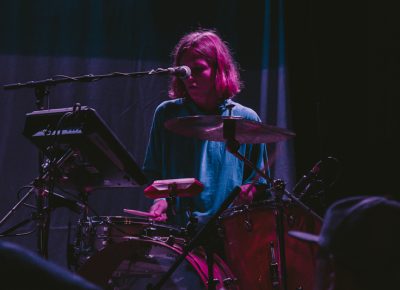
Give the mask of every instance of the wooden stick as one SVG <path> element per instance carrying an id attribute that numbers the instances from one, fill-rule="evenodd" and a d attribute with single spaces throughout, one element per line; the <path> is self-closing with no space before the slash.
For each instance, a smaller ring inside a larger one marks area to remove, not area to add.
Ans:
<path id="1" fill-rule="evenodd" d="M 123 209 L 124 212 L 127 213 L 138 216 L 147 217 L 155 217 L 155 215 L 151 213 L 137 210 L 129 209 Z"/>

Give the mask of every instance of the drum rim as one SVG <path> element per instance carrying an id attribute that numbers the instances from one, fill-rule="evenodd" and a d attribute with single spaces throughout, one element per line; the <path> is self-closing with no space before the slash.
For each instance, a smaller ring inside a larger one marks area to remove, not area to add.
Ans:
<path id="1" fill-rule="evenodd" d="M 177 243 L 186 243 L 188 238 L 187 233 L 185 228 L 181 228 L 168 224 L 161 222 L 153 221 L 146 218 L 139 217 L 121 216 L 90 216 L 85 220 L 80 220 L 79 223 L 81 226 L 85 227 L 89 226 L 90 228 L 94 229 L 97 236 L 97 229 L 113 228 L 123 234 L 122 236 L 118 236 L 119 238 L 137 236 L 144 237 L 148 238 L 152 240 L 156 240 L 159 238 L 163 238 L 173 236 L 180 241 Z M 135 226 L 141 229 L 141 233 L 137 235 L 133 235 L 125 231 L 126 227 L 131 227 L 129 226 L 135 227 Z M 97 238 L 107 238 L 111 237 L 107 234 Z M 151 230 L 154 229 L 156 234 L 149 234 L 149 230 Z M 168 233 L 168 235 L 159 233 L 160 231 L 164 233 Z"/>
<path id="2" fill-rule="evenodd" d="M 175 231 L 181 232 L 183 229 L 176 226 L 171 225 L 164 222 L 155 221 L 148 218 L 142 217 L 120 216 L 89 216 L 88 215 L 87 220 L 80 221 L 84 223 L 86 222 L 91 223 L 100 223 L 104 222 L 113 224 L 112 223 L 120 225 L 142 224 L 149 225 L 157 227 L 172 229 L 177 230 Z"/>

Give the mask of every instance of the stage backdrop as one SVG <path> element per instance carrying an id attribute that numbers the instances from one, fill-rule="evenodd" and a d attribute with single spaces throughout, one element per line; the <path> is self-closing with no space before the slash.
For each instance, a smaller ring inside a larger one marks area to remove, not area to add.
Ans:
<path id="1" fill-rule="evenodd" d="M 224 39 L 229 42 L 240 67 L 245 87 L 236 100 L 252 108 L 259 113 L 263 121 L 269 124 L 291 129 L 290 116 L 286 86 L 284 22 L 283 2 L 269 0 L 250 3 L 246 1 L 197 1 L 190 4 L 186 1 L 81 1 L 77 0 L 59 1 L 42 0 L 38 1 L 9 0 L 0 2 L 0 86 L 20 82 L 36 81 L 61 76 L 79 76 L 89 74 L 106 74 L 114 72 L 136 72 L 171 66 L 170 54 L 174 45 L 183 34 L 197 28 L 216 28 Z M 44 102 L 45 108 L 63 108 L 73 106 L 77 103 L 94 108 L 134 158 L 138 165 L 142 165 L 149 134 L 153 111 L 160 102 L 167 99 L 168 76 L 148 76 L 141 78 L 131 78 L 125 77 L 104 79 L 93 82 L 74 82 L 48 87 L 49 93 Z M 0 96 L 0 215 L 5 216 L 28 191 L 27 187 L 39 174 L 39 150 L 31 141 L 22 135 L 26 114 L 38 109 L 34 88 L 15 90 L 2 90 Z M 112 188 L 90 192 L 89 203 L 92 209 L 101 216 L 111 216 L 124 215 L 123 208 L 147 210 L 152 201 L 143 196 L 143 186 L 132 188 Z M 49 258 L 67 267 L 67 245 L 73 241 L 79 215 L 62 206 L 51 212 Z M 33 250 L 37 249 L 35 222 L 30 220 L 35 210 L 28 205 L 35 205 L 33 192 L 1 226 L 2 232 L 17 224 L 22 224 L 14 233 L 19 235 L 6 238 Z M 281 144 L 275 144 L 269 149 L 273 176 L 284 180 L 292 189 L 294 176 L 292 140 Z M 77 198 L 76 192 L 69 195 L 60 189 L 55 191 L 69 198 Z"/>
<path id="2" fill-rule="evenodd" d="M 258 112 L 264 122 L 294 131 L 297 135 L 294 139 L 286 142 L 268 145 L 272 177 L 283 179 L 289 191 L 314 165 L 330 156 L 337 159 L 338 163 L 326 162 L 333 168 L 324 177 L 335 184 L 323 192 L 322 199 L 313 204 L 322 215 L 327 205 L 343 196 L 373 194 L 400 197 L 397 187 L 399 156 L 398 132 L 400 124 L 398 111 L 399 47 L 399 20 L 395 8 L 370 1 L 367 14 L 356 3 L 343 5 L 322 2 L 318 0 L 294 1 L 272 0 L 259 1 L 231 0 L 180 1 L 144 0 L 109 1 L 49 0 L 0 0 L 0 218 L 5 217 L 28 191 L 27 187 L 39 174 L 39 149 L 22 135 L 26 114 L 38 109 L 34 89 L 4 90 L 3 85 L 20 82 L 37 81 L 59 76 L 80 76 L 88 74 L 106 74 L 114 72 L 136 72 L 171 66 L 170 54 L 174 45 L 183 34 L 197 28 L 216 28 L 229 43 L 240 66 L 245 87 L 236 100 Z M 49 87 L 49 95 L 44 101 L 45 108 L 66 108 L 79 103 L 95 109 L 141 167 L 147 143 L 153 111 L 160 102 L 167 99 L 169 76 L 148 76 L 141 78 L 111 78 L 90 82 L 72 82 Z M 152 201 L 143 196 L 143 186 L 132 188 L 111 188 L 92 192 L 89 196 L 89 204 L 94 211 L 103 216 L 123 215 L 123 208 L 147 210 Z M 49 259 L 67 267 L 67 244 L 73 241 L 79 215 L 62 206 L 51 213 Z M 17 236 L 0 238 L 13 241 L 35 251 L 37 247 L 35 224 L 32 220 L 34 193 L 30 195 L 0 226 L 1 233 L 15 226 Z M 70 198 L 77 198 L 76 191 L 70 195 L 57 188 L 56 192 Z"/>

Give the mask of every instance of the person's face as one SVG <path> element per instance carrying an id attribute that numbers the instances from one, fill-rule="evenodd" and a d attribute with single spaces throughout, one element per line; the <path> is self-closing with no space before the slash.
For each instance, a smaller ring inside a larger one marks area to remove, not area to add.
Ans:
<path id="1" fill-rule="evenodd" d="M 215 70 L 206 60 L 206 59 L 190 50 L 185 52 L 182 56 L 181 61 L 181 65 L 187 65 L 191 70 L 191 76 L 183 80 L 185 87 L 187 92 L 191 98 L 197 105 L 203 109 L 208 110 L 212 110 L 217 107 L 218 101 L 215 90 Z"/>

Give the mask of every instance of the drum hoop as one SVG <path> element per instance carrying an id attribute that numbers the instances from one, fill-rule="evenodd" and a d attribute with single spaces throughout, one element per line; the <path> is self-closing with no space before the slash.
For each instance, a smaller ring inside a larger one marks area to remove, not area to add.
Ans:
<path id="1" fill-rule="evenodd" d="M 134 224 L 141 225 L 153 226 L 156 228 L 161 228 L 171 230 L 172 232 L 181 233 L 183 232 L 183 229 L 161 222 L 154 221 L 150 219 L 142 217 L 115 216 L 90 216 L 87 221 L 82 221 L 83 223 L 98 224 L 102 225 L 106 224 L 125 225 L 136 225 Z"/>

